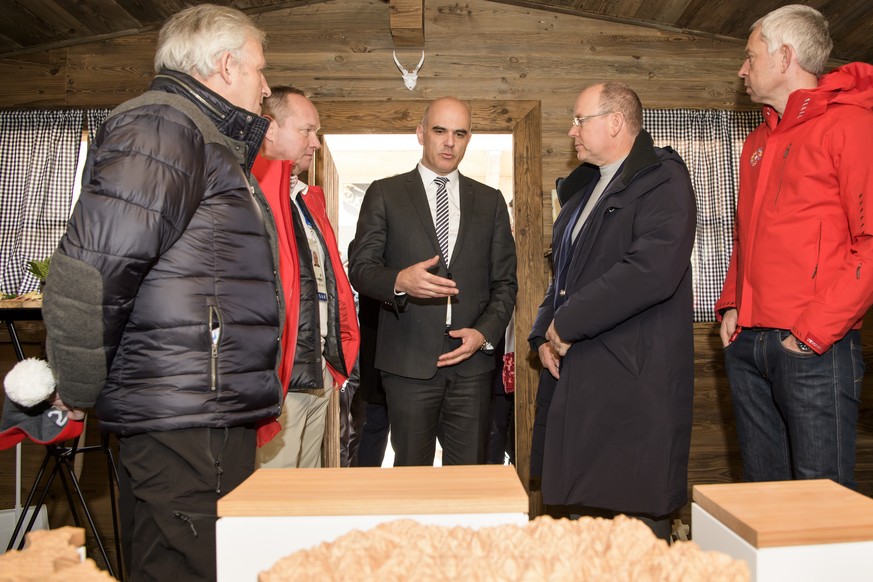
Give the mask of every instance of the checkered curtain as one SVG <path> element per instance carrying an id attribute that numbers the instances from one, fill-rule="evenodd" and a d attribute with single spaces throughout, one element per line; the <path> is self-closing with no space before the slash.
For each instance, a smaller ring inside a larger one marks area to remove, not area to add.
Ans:
<path id="1" fill-rule="evenodd" d="M 86 116 L 88 127 L 88 135 L 89 143 L 93 143 L 96 137 L 97 131 L 102 123 L 112 110 L 108 108 L 103 109 L 86 110 Z"/>
<path id="2" fill-rule="evenodd" d="M 644 126 L 652 136 L 656 146 L 670 145 L 681 155 L 688 167 L 697 201 L 697 235 L 692 257 L 694 296 L 694 322 L 715 321 L 714 305 L 720 294 L 732 250 L 732 235 L 737 197 L 739 158 L 745 137 L 762 121 L 761 113 L 757 111 L 737 112 L 731 111 L 671 109 L 673 110 L 644 110 Z"/>
<path id="3" fill-rule="evenodd" d="M 28 261 L 45 259 L 52 254 L 66 228 L 83 125 L 83 112 L 76 110 L 57 111 L 40 110 L 36 111 L 0 111 L 0 195 L 2 199 L 2 213 L 0 217 L 0 266 L 2 270 L 0 289 L 3 293 L 21 294 L 36 289 L 39 283 L 26 269 Z"/>

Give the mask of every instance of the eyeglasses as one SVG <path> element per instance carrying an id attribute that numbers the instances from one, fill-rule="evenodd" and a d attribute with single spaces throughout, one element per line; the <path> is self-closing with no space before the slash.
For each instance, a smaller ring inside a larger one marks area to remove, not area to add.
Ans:
<path id="1" fill-rule="evenodd" d="M 581 127 L 587 122 L 593 118 L 613 113 L 613 111 L 608 111 L 599 113 L 581 117 L 573 117 L 572 124 L 577 127 Z"/>

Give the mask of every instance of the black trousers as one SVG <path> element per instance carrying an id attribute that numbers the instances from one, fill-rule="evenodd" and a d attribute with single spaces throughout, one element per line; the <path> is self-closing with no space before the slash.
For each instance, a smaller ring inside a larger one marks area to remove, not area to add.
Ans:
<path id="1" fill-rule="evenodd" d="M 581 517 L 588 517 L 612 519 L 621 514 L 638 519 L 650 528 L 656 537 L 672 544 L 672 530 L 670 516 L 655 516 L 640 514 L 636 514 L 590 507 L 584 506 L 572 506 L 570 519 L 578 519 Z"/>
<path id="2" fill-rule="evenodd" d="M 514 415 L 514 393 L 506 394 L 497 394 L 491 393 L 490 426 L 486 451 L 486 464 L 504 464 L 507 454 L 509 458 L 509 464 L 515 464 L 515 452 L 514 439 L 515 435 L 513 419 Z"/>
<path id="3" fill-rule="evenodd" d="M 253 427 L 195 428 L 120 437 L 119 506 L 122 528 L 122 545 L 126 571 L 131 582 L 150 581 L 173 582 L 214 581 L 216 577 L 215 525 L 217 518 L 217 500 L 245 480 L 254 470 L 256 432 Z"/>
<path id="4" fill-rule="evenodd" d="M 456 367 L 439 368 L 434 378 L 422 380 L 382 372 L 382 381 L 386 393 L 391 432 L 391 443 L 395 453 L 395 466 L 420 466 L 433 464 L 437 435 L 443 448 L 442 465 L 482 464 L 485 459 L 485 450 L 490 418 L 490 372 L 470 377 L 460 376 L 455 371 Z M 450 339 L 448 335 L 445 351 L 451 351 Z"/>
<path id="5" fill-rule="evenodd" d="M 387 405 L 383 403 L 366 403 L 365 420 L 358 450 L 358 466 L 365 467 L 381 467 L 387 447 L 390 426 L 388 416 Z"/>

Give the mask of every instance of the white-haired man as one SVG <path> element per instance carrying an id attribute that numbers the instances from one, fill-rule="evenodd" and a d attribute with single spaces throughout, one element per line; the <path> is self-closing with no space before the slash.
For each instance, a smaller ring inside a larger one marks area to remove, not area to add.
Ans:
<path id="1" fill-rule="evenodd" d="M 753 101 L 763 104 L 764 122 L 750 134 L 744 145 L 740 165 L 740 183 L 733 253 L 721 296 L 715 307 L 720 318 L 726 370 L 730 381 L 745 480 L 752 481 L 828 478 L 854 488 L 856 424 L 864 369 L 858 329 L 873 300 L 873 225 L 865 219 L 866 196 L 873 193 L 873 170 L 869 160 L 873 142 L 873 65 L 853 62 L 821 77 L 832 47 L 825 18 L 812 7 L 789 4 L 770 13 L 753 24 L 740 74 Z"/>
<path id="2" fill-rule="evenodd" d="M 160 31 L 151 91 L 117 107 L 102 125 L 89 153 L 80 199 L 52 261 L 43 310 L 48 334 L 47 354 L 57 376 L 60 397 L 69 408 L 96 408 L 103 429 L 117 434 L 120 448 L 120 500 L 123 548 L 131 580 L 214 580 L 216 576 L 215 529 L 217 499 L 243 481 L 255 469 L 255 423 L 279 413 L 282 392 L 277 375 L 278 342 L 285 311 L 275 280 L 275 224 L 263 222 L 267 213 L 254 196 L 249 172 L 269 123 L 259 115 L 261 100 L 270 93 L 264 77 L 263 33 L 239 10 L 201 4 L 174 15 Z"/>

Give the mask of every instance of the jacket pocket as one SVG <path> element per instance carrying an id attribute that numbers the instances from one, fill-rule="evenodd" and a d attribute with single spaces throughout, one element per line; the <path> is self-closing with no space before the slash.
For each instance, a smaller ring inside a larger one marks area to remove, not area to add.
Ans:
<path id="1" fill-rule="evenodd" d="M 208 327 L 210 351 L 210 389 L 217 392 L 219 381 L 219 355 L 222 333 L 222 322 L 221 313 L 215 297 L 207 297 L 208 317 Z"/>
<path id="2" fill-rule="evenodd" d="M 786 147 L 786 148 L 783 154 L 783 162 L 779 172 L 779 179 L 775 197 L 774 200 L 774 205 L 778 206 L 779 199 L 782 191 L 783 182 L 790 152 L 792 145 L 790 142 Z"/>
<path id="3" fill-rule="evenodd" d="M 811 277 L 812 283 L 812 289 L 815 294 L 817 281 L 816 279 L 817 273 L 821 260 L 822 248 L 823 226 L 820 221 L 816 243 L 815 261 L 814 263 Z"/>

